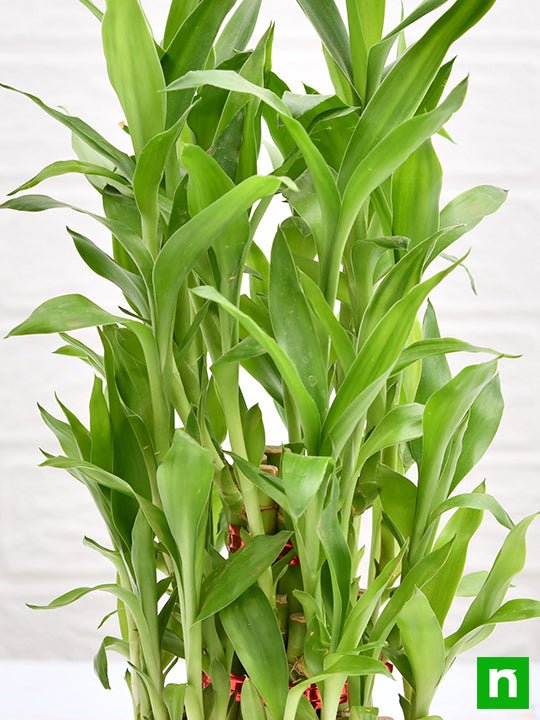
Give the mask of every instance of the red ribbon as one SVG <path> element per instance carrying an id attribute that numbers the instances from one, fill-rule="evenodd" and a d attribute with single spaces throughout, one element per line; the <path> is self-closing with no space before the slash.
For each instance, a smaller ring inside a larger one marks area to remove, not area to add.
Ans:
<path id="1" fill-rule="evenodd" d="M 292 540 L 289 539 L 286 543 L 282 551 L 278 557 L 277 561 L 281 560 L 284 557 L 294 548 Z M 290 559 L 289 565 L 296 566 L 300 564 L 299 556 L 295 555 Z"/>
<path id="2" fill-rule="evenodd" d="M 230 673 L 230 694 L 235 696 L 236 701 L 240 703 L 241 697 L 241 693 L 243 685 L 246 679 L 246 676 L 241 676 Z"/>
<path id="3" fill-rule="evenodd" d="M 230 552 L 234 553 L 235 552 L 244 546 L 244 542 L 241 537 L 240 533 L 241 529 L 240 527 L 235 525 L 229 524 L 228 527 L 228 545 Z"/>
<path id="4" fill-rule="evenodd" d="M 311 684 L 307 689 L 304 694 L 313 707 L 317 710 L 322 709 L 322 700 L 320 692 L 318 686 L 315 684 Z M 348 701 L 348 687 L 347 682 L 342 691 L 340 699 L 340 704 L 347 703 Z"/>
<path id="5" fill-rule="evenodd" d="M 234 695 L 236 701 L 240 702 L 241 696 L 242 688 L 247 676 L 243 675 L 237 675 L 231 672 L 230 677 L 230 696 Z M 319 689 L 316 684 L 312 684 L 305 690 L 304 694 L 316 711 L 322 708 L 322 701 Z M 346 683 L 343 689 L 340 699 L 340 704 L 348 702 L 348 688 Z M 209 676 L 203 672 L 202 681 L 203 690 L 211 684 L 211 680 Z M 289 687 L 295 687 L 293 682 Z"/>

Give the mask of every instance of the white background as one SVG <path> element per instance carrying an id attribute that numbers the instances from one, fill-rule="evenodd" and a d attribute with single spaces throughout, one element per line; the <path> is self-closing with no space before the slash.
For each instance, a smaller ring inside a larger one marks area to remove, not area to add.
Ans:
<path id="1" fill-rule="evenodd" d="M 490 452 L 465 485 L 470 488 L 484 479 L 515 520 L 539 508 L 540 304 L 538 292 L 540 261 L 540 143 L 537 124 L 540 113 L 540 5 L 534 0 L 499 0 L 488 17 L 454 48 L 459 52 L 454 81 L 471 72 L 469 96 L 464 108 L 448 127 L 457 144 L 437 141 L 446 174 L 444 194 L 446 200 L 475 184 L 492 183 L 512 190 L 505 208 L 466 238 L 463 247 L 473 246 L 469 265 L 476 278 L 479 296 L 472 295 L 465 274 L 458 271 L 434 297 L 444 334 L 524 355 L 523 359 L 502 362 L 501 372 L 507 407 L 500 433 Z M 38 470 L 38 447 L 54 448 L 53 441 L 41 423 L 35 402 L 54 410 L 54 390 L 70 407 L 84 415 L 92 375 L 75 361 L 50 355 L 58 344 L 54 338 L 27 338 L 0 342 L 0 659 L 87 660 L 98 647 L 97 621 L 111 606 L 111 600 L 95 597 L 56 613 L 32 613 L 24 602 L 45 602 L 71 587 L 111 580 L 111 569 L 81 544 L 82 536 L 102 537 L 99 519 L 83 489 L 58 471 Z M 51 105 L 64 107 L 87 120 L 119 145 L 127 141 L 117 124 L 123 117 L 108 85 L 100 48 L 99 23 L 75 0 L 20 0 L 16 3 L 0 0 L 0 81 L 35 92 Z M 0 331 L 7 331 L 47 297 L 78 291 L 112 309 L 118 298 L 110 288 L 82 265 L 64 228 L 67 224 L 104 240 L 95 225 L 76 215 L 57 211 L 36 215 L 0 214 Z M 53 160 L 72 158 L 68 133 L 22 97 L 2 91 L 0 98 L 0 197 Z M 324 92 L 329 88 L 317 38 L 293 0 L 263 0 L 261 31 L 269 20 L 276 21 L 275 69 L 296 90 L 302 80 Z M 539 656 L 540 622 L 500 628 L 482 649 L 483 654 Z M 527 570 L 520 577 L 513 595 L 520 597 L 538 596 L 540 585 L 540 521 L 531 530 Z M 51 181 L 42 191 L 91 209 L 99 209 L 92 190 L 83 180 L 71 177 Z M 487 568 L 504 533 L 489 518 L 474 545 L 469 569 Z M 164 0 L 146 0 L 157 28 L 163 16 Z M 3 672 L 4 698 L 13 686 Z M 283 440 L 276 424 L 272 441 Z M 396 12 L 399 3 L 387 0 Z"/>

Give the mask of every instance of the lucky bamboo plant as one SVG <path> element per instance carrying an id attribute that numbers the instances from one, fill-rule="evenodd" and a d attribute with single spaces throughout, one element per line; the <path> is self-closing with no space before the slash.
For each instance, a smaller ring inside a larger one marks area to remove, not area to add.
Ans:
<path id="1" fill-rule="evenodd" d="M 57 208 L 86 212 L 41 194 L 18 194 L 63 173 L 82 173 L 102 199 L 103 214 L 88 214 L 111 233 L 108 251 L 73 229 L 67 230 L 86 266 L 121 289 L 124 300 L 114 313 L 77 294 L 47 300 L 10 334 L 60 333 L 63 343 L 57 352 L 84 361 L 95 375 L 85 424 L 61 403 L 61 419 L 40 407 L 43 419 L 59 440 L 61 455 L 45 454 L 45 465 L 63 469 L 86 486 L 104 520 L 110 541 L 108 548 L 86 537 L 86 545 L 109 559 L 115 576 L 104 585 L 74 589 L 47 606 L 62 607 L 96 590 L 112 594 L 115 605 L 107 620 L 118 629 L 103 639 L 94 663 L 103 686 L 108 687 L 107 656 L 112 650 L 125 657 L 135 720 L 244 720 L 375 719 L 372 694 L 376 674 L 399 676 L 404 720 L 428 720 L 435 690 L 458 654 L 487 638 L 496 624 L 540 615 L 538 601 L 504 599 L 513 577 L 524 567 L 527 518 L 516 525 L 483 485 L 462 492 L 459 487 L 491 443 L 504 409 L 496 367 L 503 354 L 441 335 L 429 294 L 465 260 L 446 254 L 453 244 L 504 203 L 506 191 L 486 185 L 467 190 L 440 210 L 442 172 L 431 137 L 448 136 L 444 126 L 465 100 L 467 80 L 444 92 L 453 70 L 448 49 L 490 9 L 494 0 L 425 0 L 390 31 L 385 25 L 385 0 L 347 0 L 345 18 L 332 0 L 297 0 L 321 40 L 334 94 L 325 96 L 310 86 L 297 95 L 272 70 L 273 26 L 251 43 L 261 0 L 172 0 L 162 40 L 155 37 L 139 0 L 108 0 L 103 12 L 89 0 L 81 0 L 100 24 L 109 78 L 121 104 L 134 153 L 123 152 L 83 121 L 22 92 L 72 133 L 76 159 L 54 162 L 16 190 L 2 208 L 34 212 Z M 463 576 L 469 544 L 487 511 L 509 532 L 490 570 Z M 259 405 L 248 407 L 238 378 L 242 367 L 271 398 L 283 422 L 283 436 L 268 438 Z M 260 223 L 272 200 L 279 196 L 287 202 L 288 216 L 276 229 L 269 257 L 263 252 Z M 445 620 L 457 594 L 474 598 L 457 630 L 445 635 Z M 447 353 L 484 353 L 491 358 L 451 376 Z M 436 13 L 424 35 L 407 47 L 405 29 Z M 71 332 L 94 327 L 99 345 L 88 346 Z M 179 659 L 185 660 L 186 682 L 174 683 L 168 675 Z M 371 546 L 360 547 L 361 523 L 371 515 Z M 261 156 L 271 160 L 273 172 L 261 172 Z"/>

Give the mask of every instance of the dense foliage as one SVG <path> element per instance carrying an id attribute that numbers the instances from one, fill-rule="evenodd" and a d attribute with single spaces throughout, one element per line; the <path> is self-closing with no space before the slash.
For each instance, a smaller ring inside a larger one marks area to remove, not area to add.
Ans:
<path id="1" fill-rule="evenodd" d="M 124 307 L 110 313 L 80 294 L 47 300 L 10 334 L 60 333 L 64 344 L 57 352 L 83 360 L 95 374 L 86 426 L 63 404 L 60 418 L 42 408 L 43 419 L 57 437 L 63 454 L 46 456 L 44 465 L 62 468 L 87 487 L 107 526 L 110 548 L 86 538 L 87 545 L 111 561 L 116 576 L 109 584 L 69 591 L 48 606 L 61 607 L 97 590 L 113 595 L 118 633 L 104 638 L 94 663 L 100 680 L 108 688 L 107 653 L 125 655 L 135 720 L 295 720 L 378 717 L 372 702 L 373 679 L 393 664 L 403 679 L 401 703 L 405 720 L 428 720 L 435 690 L 458 654 L 483 640 L 497 624 L 539 615 L 538 602 L 504 599 L 513 577 L 523 568 L 528 517 L 516 525 L 483 485 L 463 491 L 460 485 L 491 444 L 503 411 L 497 368 L 500 353 L 441 335 L 429 295 L 464 261 L 447 254 L 452 245 L 503 204 L 506 192 L 486 185 L 469 189 L 440 210 L 442 171 L 432 141 L 465 101 L 466 79 L 446 93 L 453 62 L 446 60 L 450 46 L 488 12 L 494 0 L 425 0 L 393 30 L 385 29 L 385 0 L 348 0 L 344 19 L 333 0 L 297 0 L 319 36 L 335 94 L 323 95 L 311 87 L 296 95 L 272 70 L 273 26 L 252 42 L 261 0 L 172 0 L 163 40 L 156 40 L 138 0 L 107 0 L 104 14 L 89 0 L 81 0 L 100 24 L 109 77 L 123 108 L 134 154 L 125 154 L 83 121 L 26 96 L 71 131 L 77 158 L 52 163 L 18 190 L 2 207 L 33 212 L 68 206 L 45 195 L 19 194 L 56 175 L 82 173 L 101 196 L 104 214 L 91 216 L 111 232 L 108 252 L 75 230 L 68 231 L 85 265 L 121 289 Z M 489 571 L 463 576 L 468 547 L 487 511 L 509 532 Z M 283 445 L 268 447 L 262 410 L 247 406 L 238 378 L 242 367 L 271 398 L 284 423 Z M 269 258 L 263 253 L 259 225 L 274 197 L 286 200 L 289 215 L 276 229 Z M 459 628 L 445 635 L 445 620 L 457 594 L 473 598 Z M 483 353 L 488 359 L 451 376 L 447 353 Z M 425 34 L 407 48 L 404 30 L 432 12 L 436 17 Z M 95 326 L 100 348 L 86 346 L 72 331 Z M 187 682 L 172 683 L 168 675 L 180 657 L 186 660 Z M 371 515 L 371 546 L 360 548 L 361 523 Z M 260 154 L 270 156 L 274 172 L 260 175 Z"/>

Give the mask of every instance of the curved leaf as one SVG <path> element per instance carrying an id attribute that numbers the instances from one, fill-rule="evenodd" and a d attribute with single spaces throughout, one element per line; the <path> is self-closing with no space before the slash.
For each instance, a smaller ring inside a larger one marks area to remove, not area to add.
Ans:
<path id="1" fill-rule="evenodd" d="M 36 96 L 5 84 L 0 83 L 0 87 L 17 93 L 27 97 L 50 116 L 65 126 L 78 137 L 80 138 L 99 154 L 106 158 L 122 171 L 127 178 L 131 178 L 133 174 L 135 166 L 133 160 L 126 154 L 116 148 L 85 122 L 79 118 L 72 116 L 48 106 Z"/>
<path id="2" fill-rule="evenodd" d="M 105 12 L 102 23 L 103 46 L 110 80 L 124 110 L 136 155 L 140 154 L 147 143 L 165 129 L 166 97 L 164 92 L 165 82 L 154 40 L 149 25 L 138 0 L 107 0 Z"/>
<path id="3" fill-rule="evenodd" d="M 438 517 L 449 510 L 460 508 L 469 508 L 489 511 L 500 524 L 511 530 L 514 524 L 507 513 L 493 496 L 484 494 L 467 493 L 454 496 L 442 503 L 433 510 L 430 520 L 432 522 Z"/>
<path id="4" fill-rule="evenodd" d="M 428 31 L 403 54 L 391 69 L 373 95 L 360 120 L 350 141 L 340 173 L 340 187 L 345 187 L 359 163 L 377 143 L 381 141 L 392 129 L 413 116 L 419 106 L 445 57 L 450 46 L 485 15 L 496 0 L 457 0 L 451 8 L 434 23 Z"/>
<path id="5" fill-rule="evenodd" d="M 290 512 L 296 520 L 304 514 L 317 493 L 322 486 L 332 462 L 332 458 L 300 455 L 293 453 L 284 453 L 281 472 L 286 495 L 289 501 Z"/>
<path id="6" fill-rule="evenodd" d="M 279 97 L 269 90 L 252 83 L 233 71 L 216 70 L 210 71 L 190 72 L 170 86 L 168 90 L 187 88 L 195 88 L 205 84 L 240 93 L 245 93 L 256 97 L 277 113 L 304 157 L 315 187 L 322 212 L 323 224 L 321 228 L 315 228 L 321 256 L 325 259 L 332 251 L 331 240 L 340 209 L 340 197 L 333 174 L 320 152 L 301 123 L 292 116 L 287 106 Z"/>
<path id="7" fill-rule="evenodd" d="M 314 399 L 321 413 L 326 410 L 328 393 L 326 364 L 323 358 L 323 351 L 316 333 L 308 305 L 299 281 L 297 270 L 284 233 L 279 228 L 272 245 L 269 286 L 269 307 L 273 330 L 276 340 L 293 362 L 306 389 Z"/>
<path id="8" fill-rule="evenodd" d="M 536 514 L 524 519 L 511 530 L 507 536 L 479 593 L 469 608 L 460 626 L 446 641 L 447 647 L 451 649 L 455 645 L 472 631 L 488 623 L 489 619 L 499 608 L 510 586 L 512 579 L 523 569 L 526 555 L 526 544 L 525 539 L 526 533 L 532 521 L 536 518 Z"/>
<path id="9" fill-rule="evenodd" d="M 61 296 L 48 300 L 41 305 L 23 322 L 9 332 L 7 337 L 37 334 L 47 334 L 71 331 L 76 329 L 100 326 L 121 322 L 122 318 L 113 315 L 104 310 L 82 295 L 75 294 Z"/>
<path id="10" fill-rule="evenodd" d="M 279 720 L 283 717 L 288 691 L 288 668 L 285 650 L 276 617 L 265 595 L 257 585 L 253 586 L 220 612 L 220 618 L 224 628 L 240 660 L 251 680 L 266 702 L 274 720 Z"/>
<path id="11" fill-rule="evenodd" d="M 287 385 L 297 405 L 307 438 L 308 449 L 317 447 L 320 429 L 320 418 L 317 406 L 305 388 L 295 367 L 288 356 L 277 343 L 260 328 L 255 321 L 221 295 L 213 287 L 201 287 L 193 290 L 194 294 L 213 301 L 224 307 L 233 317 L 237 318 L 251 336 L 263 347 L 273 360 Z"/>
<path id="12" fill-rule="evenodd" d="M 291 533 L 287 532 L 281 532 L 273 536 L 259 535 L 254 537 L 245 545 L 234 553 L 213 572 L 204 582 L 201 594 L 203 601 L 197 618 L 199 622 L 220 611 L 235 600 L 258 580 L 260 576 L 272 563 L 282 550 Z"/>
<path id="13" fill-rule="evenodd" d="M 248 44 L 254 32 L 261 5 L 262 0 L 243 0 L 239 5 L 223 29 L 214 47 L 215 59 L 215 63 L 216 67 L 236 53 L 244 51 Z"/>
<path id="14" fill-rule="evenodd" d="M 476 353 L 484 353 L 494 355 L 498 357 L 518 357 L 505 354 L 491 348 L 474 345 L 458 339 L 445 337 L 446 338 L 428 338 L 414 343 L 406 348 L 402 353 L 394 369 L 395 374 L 400 372 L 410 365 L 420 360 L 427 358 L 459 352 Z"/>
<path id="15" fill-rule="evenodd" d="M 393 407 L 383 418 L 375 428 L 361 447 L 357 463 L 357 471 L 361 469 L 364 463 L 374 454 L 390 446 L 416 439 L 422 435 L 424 406 L 416 403 Z"/>
<path id="16" fill-rule="evenodd" d="M 235 3 L 235 0 L 223 0 L 217 4 L 212 0 L 202 0 L 193 6 L 193 10 L 186 18 L 167 44 L 162 61 L 163 71 L 167 85 L 193 71 L 200 70 L 206 66 L 214 41 L 225 18 Z M 192 91 L 184 89 L 183 92 L 176 91 L 169 95 L 167 116 L 169 125 L 173 124 L 179 116 L 183 114 L 189 106 L 193 95 Z"/>
<path id="17" fill-rule="evenodd" d="M 504 408 L 504 402 L 501 391 L 500 380 L 497 375 L 487 384 L 471 407 L 468 425 L 462 440 L 462 448 L 451 487 L 452 491 L 479 461 L 490 445 L 498 429 Z"/>
<path id="18" fill-rule="evenodd" d="M 467 367 L 438 391 L 431 396 L 426 405 L 424 419 L 423 455 L 419 473 L 418 488 L 418 499 L 415 515 L 415 530 L 411 544 L 411 555 L 414 556 L 426 528 L 434 503 L 439 504 L 445 500 L 450 489 L 439 482 L 447 449 L 459 426 L 484 387 L 491 381 L 497 370 L 497 361 L 491 361 L 486 363 Z"/>
<path id="19" fill-rule="evenodd" d="M 365 342 L 338 391 L 325 420 L 324 431 L 325 436 L 332 437 L 334 442 L 342 446 L 385 382 L 403 349 L 414 323 L 418 311 L 428 294 L 457 266 L 455 265 L 439 273 L 416 287 L 390 309 Z"/>
<path id="20" fill-rule="evenodd" d="M 346 76 L 351 79 L 353 74 L 348 34 L 337 6 L 333 0 L 296 0 L 318 33 L 324 46 Z"/>
<path id="21" fill-rule="evenodd" d="M 174 436 L 173 442 L 157 471 L 157 485 L 163 506 L 163 510 L 181 557 L 184 588 L 193 593 L 195 598 L 199 596 L 206 529 L 206 516 L 211 490 L 214 471 L 211 454 L 183 431 L 177 430 Z M 197 608 L 191 607 L 193 616 L 188 622 L 193 622 Z"/>
<path id="22" fill-rule="evenodd" d="M 413 674 L 415 693 L 413 697 L 414 717 L 428 716 L 431 702 L 445 669 L 445 650 L 444 641 L 440 625 L 428 601 L 421 591 L 417 590 L 414 596 L 405 604 L 398 618 L 397 623 L 401 633 L 402 640 Z"/>
<path id="23" fill-rule="evenodd" d="M 162 357 L 166 357 L 170 336 L 175 315 L 178 294 L 183 282 L 202 253 L 207 250 L 218 237 L 225 227 L 242 213 L 247 212 L 254 202 L 263 197 L 275 195 L 281 184 L 281 179 L 272 176 L 264 177 L 255 176 L 247 179 L 200 212 L 174 233 L 169 239 L 159 254 L 154 267 L 154 280 L 155 296 L 158 319 L 158 342 Z"/>
<path id="24" fill-rule="evenodd" d="M 139 236 L 123 223 L 87 211 L 83 209 L 54 199 L 48 196 L 30 194 L 11 199 L 0 205 L 0 209 L 9 209 L 24 212 L 41 212 L 52 209 L 68 209 L 91 217 L 110 230 L 137 266 L 143 277 L 147 278 L 150 273 L 151 255 Z"/>
<path id="25" fill-rule="evenodd" d="M 50 164 L 33 177 L 9 193 L 8 195 L 13 195 L 32 188 L 47 179 L 73 173 L 104 177 L 112 180 L 122 185 L 127 185 L 126 181 L 122 176 L 110 169 L 92 163 L 75 160 L 66 160 L 64 161 L 57 161 Z"/>
<path id="26" fill-rule="evenodd" d="M 72 238 L 78 253 L 92 271 L 113 283 L 122 290 L 127 299 L 131 301 L 140 313 L 147 317 L 149 313 L 147 292 L 144 282 L 140 277 L 121 266 L 87 237 L 67 227 L 68 232 Z"/>
<path id="27" fill-rule="evenodd" d="M 497 624 L 503 622 L 513 622 L 540 617 L 540 601 L 531 599 L 513 599 L 503 605 L 489 618 L 488 623 L 492 623 Z"/>

